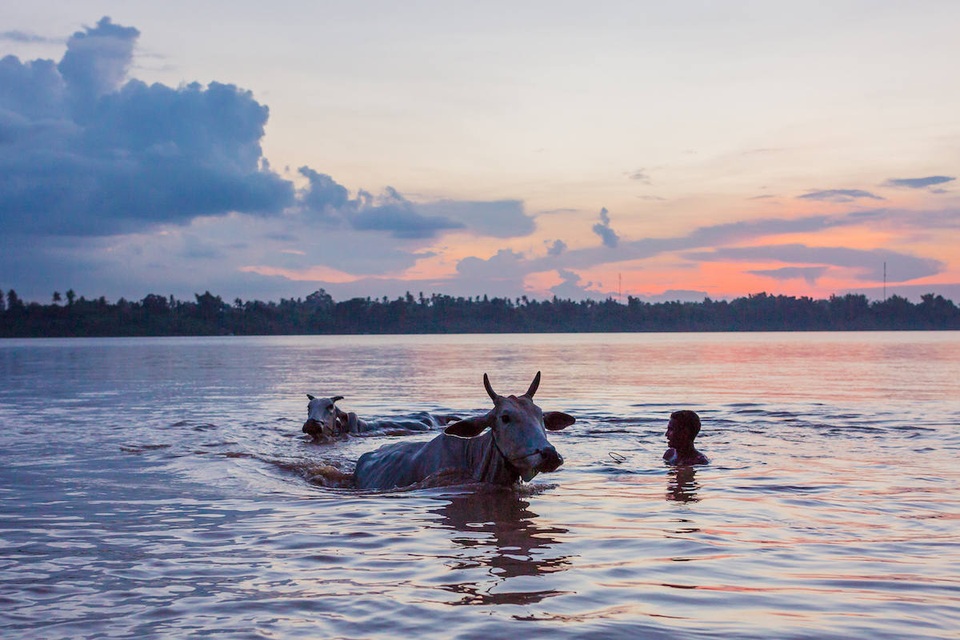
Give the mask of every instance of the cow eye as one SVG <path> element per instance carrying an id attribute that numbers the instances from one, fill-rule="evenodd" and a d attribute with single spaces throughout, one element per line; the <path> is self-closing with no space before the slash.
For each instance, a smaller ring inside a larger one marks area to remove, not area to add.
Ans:
<path id="1" fill-rule="evenodd" d="M 509 423 L 510 421 L 510 416 L 507 414 L 503 414 L 501 417 L 501 421 L 504 423 Z"/>

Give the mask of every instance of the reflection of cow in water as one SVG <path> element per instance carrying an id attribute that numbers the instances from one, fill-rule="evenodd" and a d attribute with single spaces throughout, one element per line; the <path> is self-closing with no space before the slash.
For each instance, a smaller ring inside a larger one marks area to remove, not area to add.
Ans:
<path id="1" fill-rule="evenodd" d="M 403 442 L 384 446 L 359 458 L 355 473 L 357 487 L 363 489 L 388 489 L 407 486 L 422 482 L 432 476 L 443 475 L 453 482 L 479 482 L 510 486 L 522 480 L 528 481 L 541 472 L 552 472 L 562 465 L 563 459 L 547 439 L 546 430 L 562 430 L 576 421 L 572 416 L 559 412 L 543 412 L 532 400 L 541 379 L 539 371 L 525 394 L 518 396 L 500 396 L 493 391 L 487 375 L 482 376 L 485 388 L 495 407 L 485 415 L 460 421 L 448 426 L 442 434 L 427 442 Z"/>
<path id="2" fill-rule="evenodd" d="M 394 420 L 366 421 L 359 418 L 355 412 L 343 412 L 335 403 L 343 399 L 343 395 L 324 398 L 317 398 L 307 393 L 308 400 L 308 416 L 302 428 L 303 433 L 309 434 L 315 442 L 327 442 L 349 434 L 355 435 L 364 433 L 375 432 L 391 434 L 401 434 L 424 431 L 440 428 L 459 419 L 455 416 L 441 415 L 433 415 L 426 412 L 416 413 L 414 418 L 407 420 Z"/>
<path id="3" fill-rule="evenodd" d="M 539 515 L 529 510 L 530 504 L 513 489 L 499 488 L 443 497 L 444 506 L 430 510 L 439 516 L 439 521 L 433 526 L 454 531 L 450 539 L 459 546 L 453 551 L 456 575 L 463 576 L 462 582 L 442 585 L 443 589 L 462 596 L 457 605 L 532 604 L 564 592 L 551 589 L 529 591 L 530 583 L 520 579 L 512 589 L 510 579 L 564 571 L 570 566 L 569 558 L 552 550 L 560 544 L 557 537 L 567 533 L 566 529 L 538 524 Z"/>

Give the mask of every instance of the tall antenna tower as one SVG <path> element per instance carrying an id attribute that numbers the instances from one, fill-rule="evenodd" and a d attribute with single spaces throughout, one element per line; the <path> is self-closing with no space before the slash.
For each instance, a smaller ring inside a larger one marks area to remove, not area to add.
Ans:
<path id="1" fill-rule="evenodd" d="M 886 293 L 886 282 L 887 278 L 886 269 L 886 261 L 884 261 L 883 264 L 883 300 L 884 302 L 887 298 Z"/>

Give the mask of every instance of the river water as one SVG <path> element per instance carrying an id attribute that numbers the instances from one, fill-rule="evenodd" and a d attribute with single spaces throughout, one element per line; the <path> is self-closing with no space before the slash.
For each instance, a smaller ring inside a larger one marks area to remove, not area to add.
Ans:
<path id="1" fill-rule="evenodd" d="M 5 638 L 200 637 L 255 638 L 956 638 L 960 619 L 960 334 L 902 333 L 640 334 L 0 340 L 0 634 Z M 543 408 L 576 415 L 576 425 L 550 436 L 566 464 L 520 488 L 438 487 L 378 493 L 356 491 L 339 481 L 360 454 L 400 437 L 378 435 L 318 446 L 300 434 L 308 394 L 346 396 L 338 405 L 365 418 L 398 418 L 425 411 L 473 415 L 491 408 L 481 380 L 486 371 L 499 394 L 523 393 L 538 369 L 544 376 L 535 400 Z M 704 426 L 697 443 L 712 465 L 676 470 L 661 463 L 668 413 L 682 407 L 700 412 Z"/>

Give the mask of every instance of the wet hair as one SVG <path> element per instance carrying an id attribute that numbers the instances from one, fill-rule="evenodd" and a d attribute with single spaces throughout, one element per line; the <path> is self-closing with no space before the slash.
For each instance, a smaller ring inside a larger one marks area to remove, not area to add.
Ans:
<path id="1" fill-rule="evenodd" d="M 670 417 L 678 425 L 687 430 L 691 434 L 691 439 L 696 437 L 700 431 L 701 427 L 701 423 L 700 418 L 697 413 L 691 410 L 680 410 L 672 413 Z"/>

